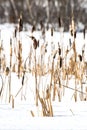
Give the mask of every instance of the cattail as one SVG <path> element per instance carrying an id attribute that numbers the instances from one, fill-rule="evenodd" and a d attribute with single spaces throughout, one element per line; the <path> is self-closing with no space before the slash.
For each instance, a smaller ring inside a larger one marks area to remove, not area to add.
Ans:
<path id="1" fill-rule="evenodd" d="M 85 27 L 83 30 L 83 35 L 85 40 Z"/>
<path id="2" fill-rule="evenodd" d="M 55 58 L 57 53 L 56 51 L 53 57 L 54 60 Z"/>
<path id="3" fill-rule="evenodd" d="M 12 39 L 10 39 L 10 56 L 12 56 Z"/>
<path id="4" fill-rule="evenodd" d="M 22 85 L 24 85 L 24 84 L 25 72 L 24 73 L 22 79 Z"/>
<path id="5" fill-rule="evenodd" d="M 18 28 L 19 32 L 23 30 L 23 21 L 22 14 L 20 14 L 20 17 L 18 21 L 19 25 Z"/>
<path id="6" fill-rule="evenodd" d="M 6 67 L 5 73 L 7 77 L 9 73 L 10 72 L 9 67 Z"/>
<path id="7" fill-rule="evenodd" d="M 56 55 L 57 54 L 54 54 L 53 59 L 55 59 Z"/>
<path id="8" fill-rule="evenodd" d="M 59 17 L 58 19 L 59 27 L 61 27 L 61 18 Z"/>
<path id="9" fill-rule="evenodd" d="M 69 50 L 67 45 L 66 55 L 67 53 L 68 55 Z"/>
<path id="10" fill-rule="evenodd" d="M 47 53 L 47 49 L 45 47 L 45 53 Z"/>
<path id="11" fill-rule="evenodd" d="M 51 36 L 53 36 L 53 26 L 51 29 Z"/>
<path id="12" fill-rule="evenodd" d="M 73 30 L 72 29 L 70 30 L 71 36 L 73 36 Z"/>
<path id="13" fill-rule="evenodd" d="M 59 55 L 61 55 L 61 48 L 59 46 L 58 51 L 59 49 Z"/>
<path id="14" fill-rule="evenodd" d="M 60 57 L 60 69 L 62 66 L 62 57 Z"/>
<path id="15" fill-rule="evenodd" d="M 76 38 L 76 30 L 74 33 L 74 38 Z"/>
<path id="16" fill-rule="evenodd" d="M 80 62 L 82 62 L 82 56 L 80 55 L 78 55 Z"/>
<path id="17" fill-rule="evenodd" d="M 71 48 L 71 43 L 72 45 L 71 40 L 71 39 L 69 39 L 69 44 Z"/>
<path id="18" fill-rule="evenodd" d="M 48 44 L 46 44 L 45 47 L 45 52 L 47 52 L 47 48 Z"/>
<path id="19" fill-rule="evenodd" d="M 34 49 L 38 49 L 36 48 L 39 47 L 39 40 L 37 41 L 35 37 L 32 36 L 30 37 L 33 41 L 33 45 Z"/>
<path id="20" fill-rule="evenodd" d="M 32 27 L 32 34 L 36 29 L 35 25 L 34 24 Z"/>
<path id="21" fill-rule="evenodd" d="M 37 49 L 37 40 L 35 38 L 33 41 L 33 45 L 34 49 Z"/>
<path id="22" fill-rule="evenodd" d="M 84 49 L 82 49 L 82 57 L 84 54 Z"/>
<path id="23" fill-rule="evenodd" d="M 44 27 L 42 20 L 40 21 L 41 31 Z"/>
<path id="24" fill-rule="evenodd" d="M 17 35 L 17 27 L 15 27 L 14 33 L 15 39 Z"/>
<path id="25" fill-rule="evenodd" d="M 70 26 L 70 31 L 72 37 L 73 35 L 75 39 L 76 38 L 76 34 L 75 27 L 74 17 L 72 15 L 72 18 Z"/>

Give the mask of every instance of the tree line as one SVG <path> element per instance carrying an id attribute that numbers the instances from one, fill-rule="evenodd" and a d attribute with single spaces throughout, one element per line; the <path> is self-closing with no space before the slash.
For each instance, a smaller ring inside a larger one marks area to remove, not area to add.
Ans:
<path id="1" fill-rule="evenodd" d="M 23 22 L 25 23 L 34 24 L 36 25 L 42 21 L 44 22 L 42 23 L 46 23 L 55 25 L 59 23 L 59 19 L 60 20 L 62 25 L 60 26 L 64 26 L 65 30 L 68 30 L 69 24 L 72 16 L 72 12 L 73 12 L 75 21 L 76 23 L 81 22 L 86 26 L 87 26 L 86 22 L 87 20 L 87 10 L 85 4 L 86 6 L 87 2 L 82 0 L 0 0 L 0 23 L 8 22 L 12 23 L 16 23 L 21 12 L 22 12 L 23 16 Z"/>

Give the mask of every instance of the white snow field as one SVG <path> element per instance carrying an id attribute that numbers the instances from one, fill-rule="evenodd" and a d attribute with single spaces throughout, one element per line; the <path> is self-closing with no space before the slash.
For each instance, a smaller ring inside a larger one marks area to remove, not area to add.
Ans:
<path id="1" fill-rule="evenodd" d="M 42 110 L 40 102 L 36 108 L 35 101 L 35 78 L 34 74 L 26 71 L 25 76 L 24 83 L 22 86 L 22 80 L 23 76 L 22 75 L 19 79 L 17 73 L 11 72 L 11 95 L 13 99 L 14 97 L 14 108 L 12 108 L 12 100 L 9 104 L 9 89 L 9 85 L 8 80 L 9 82 L 9 76 L 4 73 L 1 68 L 0 73 L 0 91 L 2 87 L 3 84 L 3 90 L 1 95 L 0 93 L 0 130 L 87 130 L 87 101 L 81 101 L 80 99 L 81 89 L 80 91 L 80 86 L 78 83 L 77 86 L 78 90 L 77 95 L 77 102 L 74 101 L 74 100 L 75 78 L 70 76 L 68 82 L 68 87 L 71 87 L 69 88 L 65 87 L 64 89 L 60 90 L 62 94 L 61 98 L 61 102 L 60 103 L 57 95 L 56 93 L 55 101 L 52 101 L 53 113 L 53 117 L 42 117 Z M 14 38 L 14 26 L 12 25 L 7 24 L 3 25 L 0 25 L 1 34 L 0 38 L 0 42 L 3 43 L 3 49 L 1 56 L 5 55 L 6 61 L 6 67 L 10 67 L 10 38 L 12 38 L 12 47 L 16 46 L 16 40 L 20 39 L 20 40 L 22 44 L 22 58 L 23 64 L 24 64 L 26 60 L 27 67 L 29 61 L 25 59 L 29 56 L 30 48 L 32 48 L 32 40 L 28 37 L 32 35 L 30 27 L 27 32 L 24 31 L 20 33 L 20 36 L 18 35 L 17 39 Z M 49 67 L 51 67 L 51 65 L 53 54 L 58 48 L 58 42 L 61 43 L 61 47 L 62 47 L 64 51 L 68 48 L 69 48 L 69 39 L 71 38 L 69 32 L 59 33 L 61 32 L 54 32 L 53 38 L 50 34 L 50 30 L 46 32 L 46 36 L 45 43 L 49 44 L 48 45 L 47 48 L 47 52 L 44 57 L 44 61 L 43 61 L 47 66 L 47 63 L 49 63 Z M 82 48 L 85 43 L 85 51 L 84 60 L 86 63 L 87 59 L 87 33 L 85 39 L 83 37 L 83 33 L 77 33 L 76 42 L 76 48 L 77 54 L 82 54 Z M 50 76 L 51 75 L 47 74 L 45 76 L 37 77 L 39 86 L 42 95 L 42 90 L 46 90 L 45 86 L 47 87 L 48 84 L 50 84 Z M 40 46 L 44 44 L 44 41 L 41 36 L 41 32 L 37 31 L 33 33 L 33 36 L 38 40 L 39 38 Z M 40 53 L 45 53 L 41 51 L 39 46 L 36 51 L 36 57 L 38 64 L 40 61 Z M 87 87 L 86 74 L 83 76 L 84 88 L 83 92 L 84 94 L 84 99 L 86 95 L 85 91 L 85 87 Z M 32 57 L 31 68 L 33 68 L 34 64 L 34 49 L 32 49 Z M 16 58 L 14 54 L 14 50 L 12 50 L 13 54 L 12 63 L 16 63 Z M 67 57 L 67 63 L 68 65 L 68 60 L 73 53 L 72 49 Z M 62 84 L 65 85 L 67 84 L 66 81 L 62 80 Z M 35 113 L 33 118 L 31 112 Z M 57 58 L 56 57 L 55 60 L 55 64 L 57 60 Z M 64 54 L 66 52 L 63 52 L 63 56 Z M 49 54 L 50 56 L 50 61 L 49 58 Z M 63 92 L 64 90 L 64 94 L 63 96 Z M 48 69 L 47 67 L 46 70 Z"/>

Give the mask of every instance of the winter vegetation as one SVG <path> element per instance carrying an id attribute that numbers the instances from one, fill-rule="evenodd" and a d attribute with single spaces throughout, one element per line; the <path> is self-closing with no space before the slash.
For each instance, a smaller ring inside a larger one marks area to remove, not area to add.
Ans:
<path id="1" fill-rule="evenodd" d="M 0 112 L 0 129 L 3 130 L 41 130 L 59 130 L 86 130 L 87 126 L 86 120 L 87 118 L 87 44 L 86 46 L 87 38 L 86 18 L 82 15 L 86 15 L 87 11 L 86 7 L 82 5 L 86 5 L 86 1 L 79 0 L 75 1 L 63 0 L 17 0 L 1 0 L 0 8 L 1 12 L 0 17 L 1 21 L 0 28 Z M 80 13 L 77 18 L 78 10 Z"/>

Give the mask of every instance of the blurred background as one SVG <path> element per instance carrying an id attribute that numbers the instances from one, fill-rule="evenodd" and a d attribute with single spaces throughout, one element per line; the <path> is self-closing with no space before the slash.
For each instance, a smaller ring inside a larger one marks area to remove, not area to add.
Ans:
<path id="1" fill-rule="evenodd" d="M 69 28 L 70 21 L 72 17 L 72 13 L 73 11 L 75 21 L 77 26 L 78 26 L 78 30 L 81 31 L 79 28 L 80 25 L 80 28 L 84 26 L 86 29 L 87 27 L 87 0 L 0 0 L 0 24 L 5 23 L 17 23 L 20 13 L 22 13 L 23 17 L 23 23 L 28 23 L 32 25 L 38 25 L 41 21 L 45 24 L 49 24 L 54 26 L 56 29 L 56 25 L 57 27 L 60 19 L 63 27 L 66 32 Z"/>

